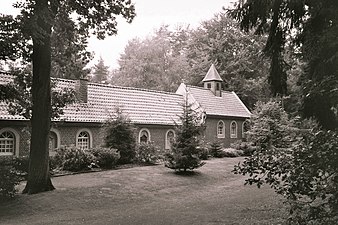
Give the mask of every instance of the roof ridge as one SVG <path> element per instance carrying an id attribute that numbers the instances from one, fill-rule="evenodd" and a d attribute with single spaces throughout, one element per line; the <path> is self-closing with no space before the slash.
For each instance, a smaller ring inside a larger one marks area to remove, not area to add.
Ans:
<path id="1" fill-rule="evenodd" d="M 210 90 L 203 87 L 191 85 L 185 85 L 188 87 L 197 88 L 198 89 L 205 90 L 209 90 L 210 92 Z M 222 90 L 222 94 L 224 92 L 228 93 L 232 93 L 232 91 Z"/>
<path id="2" fill-rule="evenodd" d="M 115 88 L 131 90 L 136 90 L 140 91 L 156 93 L 167 94 L 179 96 L 181 96 L 181 95 L 174 92 L 164 91 L 149 89 L 142 88 L 132 87 L 119 86 L 115 85 L 101 84 L 93 82 L 89 82 L 88 85 L 97 86 L 101 86 L 111 88 Z"/>

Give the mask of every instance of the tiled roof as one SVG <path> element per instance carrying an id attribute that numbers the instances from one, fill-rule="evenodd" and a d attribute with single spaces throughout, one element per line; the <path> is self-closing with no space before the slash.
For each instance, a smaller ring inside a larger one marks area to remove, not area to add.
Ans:
<path id="1" fill-rule="evenodd" d="M 242 117 L 249 118 L 251 115 L 250 111 L 246 107 L 234 92 L 222 91 L 222 96 L 220 97 L 215 96 L 210 90 L 199 87 L 191 86 L 187 85 L 187 90 L 200 105 L 205 111 L 207 115 L 231 116 L 232 117 Z"/>
<path id="2" fill-rule="evenodd" d="M 128 115 L 128 117 L 133 123 L 148 124 L 172 125 L 179 120 L 179 117 L 182 113 L 182 108 L 181 103 L 183 100 L 183 96 L 173 93 L 134 88 L 121 87 L 92 83 L 88 83 L 88 103 L 76 103 L 68 106 L 64 109 L 64 113 L 58 120 L 77 122 L 103 122 L 115 113 L 117 106 L 121 109 L 124 114 Z M 12 120 L 25 119 L 22 117 L 9 115 L 7 111 L 7 107 L 4 103 L 0 103 L 0 119 L 7 120 Z M 75 88 L 76 80 L 57 79 L 57 89 L 68 87 L 69 88 Z M 0 74 L 0 81 L 2 80 L 2 76 Z"/>
<path id="3" fill-rule="evenodd" d="M 202 82 L 211 81 L 223 81 L 216 69 L 214 65 L 215 64 L 212 64 L 203 80 L 202 81 Z"/>

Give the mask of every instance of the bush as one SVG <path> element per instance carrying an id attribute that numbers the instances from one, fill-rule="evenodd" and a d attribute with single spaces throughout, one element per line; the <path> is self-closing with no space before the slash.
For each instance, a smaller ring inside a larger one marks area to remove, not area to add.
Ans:
<path id="1" fill-rule="evenodd" d="M 94 164 L 95 166 L 95 157 L 89 151 L 83 150 L 80 149 L 73 146 L 72 147 L 68 147 L 63 147 L 59 148 L 61 149 L 57 149 L 54 158 L 55 165 L 61 169 L 62 170 L 66 170 L 74 172 L 90 169 Z"/>
<path id="2" fill-rule="evenodd" d="M 21 156 L 17 157 L 14 157 L 13 160 L 13 165 L 17 171 L 18 172 L 22 175 L 26 175 L 28 174 L 29 166 L 29 157 L 27 156 Z"/>
<path id="3" fill-rule="evenodd" d="M 16 192 L 15 186 L 22 180 L 21 176 L 19 175 L 18 174 L 14 166 L 14 161 L 12 157 L 1 157 L 0 160 L 0 200 L 14 197 Z"/>
<path id="4" fill-rule="evenodd" d="M 148 142 L 150 143 L 141 143 L 137 146 L 136 153 L 136 160 L 140 163 L 150 164 L 154 164 L 158 163 L 159 160 L 163 158 L 162 153 L 161 155 L 160 149 L 156 146 L 155 146 L 153 142 Z"/>
<path id="5" fill-rule="evenodd" d="M 102 148 L 92 148 L 94 149 L 90 149 L 89 152 L 92 153 L 95 158 L 96 166 L 97 164 L 100 168 L 109 169 L 114 168 L 117 164 L 118 161 L 120 157 L 120 155 L 117 150 L 118 149 Z"/>
<path id="6" fill-rule="evenodd" d="M 241 164 L 235 166 L 234 172 L 239 174 L 250 175 L 246 180 L 246 184 L 255 184 L 259 187 L 265 183 L 271 186 L 279 194 L 285 197 L 290 207 L 289 216 L 288 220 L 289 224 L 320 224 L 331 225 L 338 224 L 338 156 L 337 152 L 338 146 L 338 130 L 322 130 L 312 123 L 311 129 L 305 128 L 303 123 L 297 123 L 289 117 L 278 102 L 269 102 L 265 104 L 259 103 L 251 119 L 252 126 L 248 132 L 248 140 L 256 145 L 256 149 L 251 156 L 246 158 Z"/>
<path id="7" fill-rule="evenodd" d="M 134 135 L 134 128 L 129 119 L 123 115 L 121 110 L 117 109 L 116 112 L 116 117 L 111 119 L 107 120 L 104 126 L 105 128 L 105 146 L 109 148 L 117 149 L 120 154 L 120 158 L 117 162 L 120 164 L 132 163 L 135 158 L 136 153 L 135 151 L 136 143 Z"/>
<path id="8" fill-rule="evenodd" d="M 222 149 L 222 151 L 221 156 L 224 157 L 238 157 L 243 155 L 245 153 L 241 150 L 237 150 L 232 148 L 224 148 L 226 149 Z"/>
<path id="9" fill-rule="evenodd" d="M 210 156 L 209 149 L 205 146 L 199 146 L 198 148 L 200 153 L 199 158 L 203 160 L 208 160 Z"/>
<path id="10" fill-rule="evenodd" d="M 255 147 L 249 142 L 247 142 L 239 140 L 235 142 L 230 144 L 230 147 L 236 149 L 236 150 L 240 150 L 243 151 L 243 156 L 248 156 L 253 155 L 251 154 L 255 151 Z"/>

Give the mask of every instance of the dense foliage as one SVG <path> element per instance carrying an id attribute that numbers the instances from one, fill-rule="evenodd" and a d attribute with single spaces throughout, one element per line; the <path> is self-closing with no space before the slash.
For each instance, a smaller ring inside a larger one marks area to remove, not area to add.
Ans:
<path id="1" fill-rule="evenodd" d="M 259 187 L 265 183 L 269 184 L 278 193 L 284 196 L 290 206 L 290 211 L 289 224 L 336 224 L 338 221 L 338 196 L 337 192 L 338 188 L 338 156 L 337 152 L 338 146 L 338 132 L 321 130 L 311 122 L 300 122 L 290 119 L 286 113 L 278 102 L 271 101 L 265 104 L 262 103 L 258 104 L 251 120 L 251 129 L 247 132 L 249 141 L 255 146 L 255 150 L 250 157 L 246 158 L 244 162 L 235 167 L 234 172 L 249 176 L 245 183 L 252 184 L 257 184 Z"/>
<path id="2" fill-rule="evenodd" d="M 157 146 L 152 142 L 146 143 L 142 142 L 140 143 L 139 143 L 136 149 L 136 161 L 143 164 L 147 164 L 151 165 L 155 164 L 159 162 L 159 160 L 163 159 L 163 156 L 161 151 L 159 147 Z"/>
<path id="3" fill-rule="evenodd" d="M 298 54 L 300 59 L 305 62 L 305 68 L 298 80 L 301 85 L 302 101 L 302 111 L 304 116 L 308 118 L 315 117 L 323 128 L 328 129 L 335 129 L 338 125 L 338 118 L 337 114 L 338 102 L 338 57 L 336 57 L 338 46 L 337 36 L 338 32 L 338 1 L 332 0 L 311 0 L 299 1 L 277 0 L 271 1 L 249 0 L 239 1 L 235 10 L 230 11 L 230 14 L 239 21 L 242 29 L 249 31 L 254 27 L 257 34 L 267 33 L 269 34 L 264 50 L 271 60 L 269 82 L 273 95 L 286 95 L 288 62 L 284 58 L 288 53 L 286 50 L 290 49 L 290 44 L 293 52 Z"/>
<path id="4" fill-rule="evenodd" d="M 112 118 L 107 121 L 104 126 L 105 128 L 105 143 L 106 147 L 111 148 L 117 149 L 120 155 L 119 164 L 131 163 L 135 158 L 135 153 L 136 143 L 134 135 L 134 127 L 131 123 L 129 119 L 124 115 L 120 109 L 116 109 L 116 115 Z"/>
<path id="5" fill-rule="evenodd" d="M 104 39 L 106 35 L 112 35 L 117 33 L 117 27 L 116 16 L 120 15 L 130 23 L 135 15 L 135 8 L 131 1 L 125 1 L 119 0 L 115 1 L 101 0 L 97 1 L 59 0 L 23 0 L 14 5 L 21 9 L 20 14 L 15 17 L 4 15 L 0 15 L 0 22 L 1 36 L 0 40 L 4 47 L 4 52 L 1 48 L 0 60 L 16 59 L 24 56 L 32 62 L 33 69 L 32 90 L 32 113 L 31 122 L 32 132 L 30 145 L 30 166 L 27 183 L 23 192 L 31 194 L 52 190 L 54 189 L 49 174 L 48 137 L 51 121 L 51 84 L 52 50 L 52 31 L 57 29 L 56 22 L 58 18 L 69 18 L 74 22 L 69 26 L 61 26 L 62 28 L 75 29 L 85 41 L 91 33 L 95 35 L 100 39 Z M 28 49 L 32 49 L 32 51 L 24 51 Z"/>
<path id="6" fill-rule="evenodd" d="M 27 119 L 31 119 L 32 108 L 33 106 L 31 89 L 32 87 L 32 76 L 31 69 L 28 67 L 21 68 L 17 67 L 11 67 L 10 74 L 14 76 L 13 81 L 9 83 L 4 85 L 0 83 L 0 92 L 5 93 L 0 97 L 0 101 L 5 101 L 8 105 L 8 109 L 10 114 L 15 115 L 20 115 Z M 51 87 L 52 85 L 51 102 L 52 106 L 51 117 L 54 118 L 59 118 L 63 113 L 63 108 L 68 104 L 75 102 L 75 90 L 68 88 L 64 88 L 56 89 L 57 80 L 52 80 Z"/>
<path id="7" fill-rule="evenodd" d="M 99 167 L 105 169 L 111 169 L 115 167 L 120 157 L 120 155 L 116 149 L 107 148 L 97 147 L 99 148 L 94 148 L 89 150 L 89 151 L 95 158 L 95 164 Z"/>
<path id="8" fill-rule="evenodd" d="M 64 146 L 59 149 L 56 150 L 56 153 L 53 160 L 54 160 L 55 165 L 61 170 L 73 171 L 74 172 L 80 171 L 87 170 L 91 168 L 91 166 L 95 164 L 95 158 L 91 152 L 77 148 L 74 146 L 69 147 L 65 146 Z"/>
<path id="9" fill-rule="evenodd" d="M 116 85 L 129 86 L 141 88 L 154 89 L 166 91 L 175 91 L 179 85 L 183 80 L 188 80 L 191 73 L 190 68 L 185 57 L 185 53 L 178 47 L 178 43 L 182 42 L 186 42 L 187 38 L 186 31 L 181 28 L 175 31 L 170 31 L 167 26 L 162 26 L 152 35 L 143 40 L 136 38 L 130 40 L 125 48 L 124 53 L 120 55 L 119 63 L 119 67 L 113 74 L 112 84 Z"/>
<path id="10" fill-rule="evenodd" d="M 14 162 L 11 157 L 0 157 L 0 200 L 1 200 L 14 197 L 15 194 L 17 190 L 16 191 L 15 186 L 23 179 L 19 175 L 16 169 L 15 170 Z"/>
<path id="11" fill-rule="evenodd" d="M 199 85 L 212 63 L 216 64 L 217 69 L 225 83 L 225 89 L 231 91 L 235 91 L 249 108 L 253 108 L 254 103 L 258 100 L 262 100 L 269 95 L 268 85 L 265 83 L 268 73 L 268 62 L 262 53 L 262 49 L 264 45 L 266 38 L 241 31 L 238 24 L 223 12 L 217 14 L 211 19 L 202 22 L 200 26 L 195 29 L 187 27 L 179 27 L 172 31 L 168 26 L 164 25 L 159 28 L 150 36 L 143 39 L 137 38 L 132 39 L 127 45 L 119 60 L 119 67 L 113 74 L 112 84 L 117 85 L 128 86 L 169 91 L 175 91 L 181 82 L 195 85 Z"/>
<path id="12" fill-rule="evenodd" d="M 183 106 L 183 114 L 180 116 L 181 124 L 177 125 L 175 140 L 173 144 L 171 150 L 166 156 L 165 162 L 165 166 L 176 171 L 183 171 L 192 170 L 200 167 L 204 165 L 205 163 L 201 161 L 200 156 L 199 140 L 199 136 L 201 131 L 201 127 L 199 123 L 200 119 L 197 115 L 196 112 L 191 109 L 191 107 L 186 100 Z"/>

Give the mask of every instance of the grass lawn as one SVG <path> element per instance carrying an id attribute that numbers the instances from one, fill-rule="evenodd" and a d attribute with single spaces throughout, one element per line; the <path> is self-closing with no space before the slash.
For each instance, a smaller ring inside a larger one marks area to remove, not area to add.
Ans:
<path id="1" fill-rule="evenodd" d="M 231 174 L 232 167 L 242 158 L 224 158 L 208 160 L 206 165 L 197 170 L 197 174 L 190 176 L 179 175 L 161 165 L 107 171 L 57 177 L 52 180 L 56 190 L 51 192 L 47 192 L 34 195 L 24 195 L 20 194 L 12 201 L 0 203 L 0 224 L 59 224 L 146 224 L 201 225 L 225 224 L 248 225 L 281 224 L 282 219 L 285 214 L 281 200 L 268 186 L 259 189 L 254 186 L 244 186 L 244 176 Z M 23 189 L 23 183 L 18 189 Z"/>

